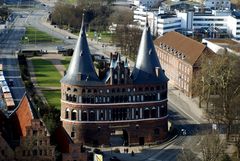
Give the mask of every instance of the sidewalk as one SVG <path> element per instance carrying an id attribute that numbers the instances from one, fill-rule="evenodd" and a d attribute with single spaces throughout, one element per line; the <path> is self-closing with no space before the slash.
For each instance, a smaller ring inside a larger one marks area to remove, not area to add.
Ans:
<path id="1" fill-rule="evenodd" d="M 179 90 L 172 85 L 170 84 L 168 84 L 168 99 L 170 104 L 172 104 L 182 112 L 188 116 L 198 124 L 205 123 L 208 121 L 205 118 L 203 109 L 200 109 L 198 105 L 198 99 L 196 98 L 192 98 L 188 97 Z"/>

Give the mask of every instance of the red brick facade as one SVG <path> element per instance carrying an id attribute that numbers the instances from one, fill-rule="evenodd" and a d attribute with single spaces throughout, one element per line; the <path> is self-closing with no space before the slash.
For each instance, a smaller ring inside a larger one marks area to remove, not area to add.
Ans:
<path id="1" fill-rule="evenodd" d="M 86 37 L 85 31 L 84 18 L 77 43 L 68 69 L 61 81 L 61 119 L 64 128 L 74 143 L 90 145 L 115 145 L 114 141 L 120 134 L 123 139 L 120 144 L 125 145 L 140 145 L 157 143 L 167 139 L 168 127 L 167 98 L 167 87 L 168 79 L 165 75 L 160 64 L 153 44 L 149 26 L 147 22 L 144 30 L 142 36 L 136 63 L 132 71 L 130 70 L 127 59 L 121 61 L 121 56 L 118 52 L 114 55 L 110 54 L 110 62 L 106 62 L 100 65 L 101 69 L 97 76 L 92 60 Z"/>
<path id="2" fill-rule="evenodd" d="M 167 84 L 154 84 L 136 85 L 127 80 L 122 84 L 111 84 L 112 80 L 102 86 L 77 86 L 62 84 L 61 89 L 62 94 L 61 99 L 61 120 L 66 131 L 73 141 L 76 143 L 91 145 L 108 145 L 110 141 L 109 141 L 112 134 L 117 131 L 125 131 L 127 138 L 125 138 L 129 145 L 150 144 L 159 143 L 167 138 L 168 125 L 167 104 Z M 125 68 L 119 68 L 123 70 Z"/>
<path id="3" fill-rule="evenodd" d="M 180 34 L 176 32 L 170 32 L 158 38 L 154 42 L 158 58 L 159 58 L 162 67 L 165 71 L 166 76 L 170 79 L 169 83 L 173 85 L 187 95 L 187 96 L 192 97 L 193 93 L 192 92 L 192 84 L 193 78 L 200 65 L 199 62 L 201 56 L 208 54 L 213 54 L 214 52 L 210 50 L 207 46 L 192 39 Z"/>

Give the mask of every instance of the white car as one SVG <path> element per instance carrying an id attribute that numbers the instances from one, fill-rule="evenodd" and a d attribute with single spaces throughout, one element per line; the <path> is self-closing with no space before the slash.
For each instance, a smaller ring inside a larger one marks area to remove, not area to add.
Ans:
<path id="1" fill-rule="evenodd" d="M 181 133 L 184 137 L 185 135 L 186 137 L 187 133 L 186 129 L 181 129 Z"/>

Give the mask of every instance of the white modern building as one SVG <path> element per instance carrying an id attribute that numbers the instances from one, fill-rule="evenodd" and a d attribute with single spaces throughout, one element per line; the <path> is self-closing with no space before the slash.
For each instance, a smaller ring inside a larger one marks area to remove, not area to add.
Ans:
<path id="1" fill-rule="evenodd" d="M 236 39 L 240 39 L 240 13 L 238 12 L 233 12 L 229 10 L 214 10 L 213 9 L 211 13 L 207 12 L 206 13 L 196 12 L 184 12 L 176 11 L 175 14 L 164 13 L 164 11 L 160 9 L 156 11 L 150 11 L 143 7 L 138 7 L 134 12 L 134 21 L 139 23 L 139 27 L 143 28 L 146 17 L 147 16 L 148 16 L 148 20 L 150 25 L 152 29 L 152 34 L 157 35 L 162 35 L 167 32 L 174 31 L 178 29 L 185 29 L 195 31 L 193 30 L 202 29 L 208 29 L 212 28 L 230 35 Z"/>
<path id="2" fill-rule="evenodd" d="M 134 10 L 134 22 L 137 22 L 140 26 L 138 27 L 143 28 L 145 26 L 146 18 L 148 18 L 148 21 L 150 28 L 153 28 L 154 20 L 155 15 L 154 17 L 155 13 L 156 15 L 156 11 L 148 11 L 148 8 L 144 6 L 140 6 Z"/>
<path id="3" fill-rule="evenodd" d="M 238 40 L 240 40 L 240 15 L 239 11 L 237 14 L 237 12 L 233 12 L 232 16 L 229 16 L 228 21 L 228 26 L 229 30 L 235 39 L 236 38 Z"/>
<path id="4" fill-rule="evenodd" d="M 212 13 L 210 14 L 194 13 L 193 18 L 193 28 L 196 29 L 205 28 L 214 27 L 222 30 L 223 31 L 227 32 L 228 30 L 228 20 L 231 15 L 231 12 L 228 10 L 221 11 L 217 10 L 212 10 Z"/>
<path id="5" fill-rule="evenodd" d="M 181 29 L 181 18 L 180 18 L 175 15 L 160 14 L 156 16 L 156 31 L 155 31 L 157 35 L 163 35 L 163 34 L 168 32 L 178 30 L 176 29 Z"/>
<path id="6" fill-rule="evenodd" d="M 134 11 L 134 21 L 138 23 L 140 28 L 142 28 L 143 29 L 145 24 L 146 18 L 148 18 L 148 22 L 151 29 L 152 34 L 157 35 L 162 35 L 167 32 L 174 31 L 181 28 L 181 18 L 179 18 L 174 14 L 166 14 L 160 7 L 158 10 L 152 11 L 148 11 L 146 7 L 142 6 L 141 6 L 135 10 Z"/>
<path id="7" fill-rule="evenodd" d="M 222 10 L 226 9 L 230 9 L 231 5 L 231 4 L 230 0 L 204 0 L 204 2 L 203 2 L 205 7 L 213 9 L 222 9 Z"/>

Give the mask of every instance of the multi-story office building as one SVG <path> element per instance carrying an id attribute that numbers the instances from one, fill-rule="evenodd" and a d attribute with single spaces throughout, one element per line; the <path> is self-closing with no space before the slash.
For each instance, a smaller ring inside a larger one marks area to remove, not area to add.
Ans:
<path id="1" fill-rule="evenodd" d="M 144 27 L 138 54 L 136 64 L 132 72 L 130 72 L 127 59 L 123 61 L 119 53 L 110 57 L 111 62 L 110 65 L 106 65 L 103 70 L 100 77 L 96 74 L 91 57 L 85 33 L 85 26 L 83 21 L 78 40 L 67 72 L 61 81 L 61 119 L 64 128 L 75 144 L 76 143 L 101 145 L 110 143 L 112 137 L 120 134 L 124 138 L 122 144 L 127 145 L 141 145 L 161 142 L 167 138 L 168 134 L 167 92 L 167 87 L 168 79 L 165 75 L 159 62 L 152 40 L 148 23 Z"/>
<path id="2" fill-rule="evenodd" d="M 236 39 L 240 39 L 240 13 L 235 11 L 233 12 L 229 10 L 213 10 L 210 12 L 184 12 L 176 11 L 176 14 L 171 14 L 158 11 L 147 11 L 147 9 L 144 9 L 140 10 L 136 9 L 137 11 L 136 13 L 134 10 L 134 21 L 138 22 L 143 25 L 143 21 L 146 17 L 146 15 L 149 15 L 151 21 L 150 22 L 153 31 L 151 32 L 155 35 L 162 35 L 168 32 L 177 30 L 178 29 L 183 29 L 192 30 L 193 32 L 199 29 L 210 30 L 211 33 L 211 30 L 218 32 L 225 33 L 226 36 L 227 34 L 231 36 Z M 142 25 L 139 26 L 142 27 Z"/>
<path id="3" fill-rule="evenodd" d="M 162 35 L 167 32 L 174 31 L 181 28 L 181 18 L 179 18 L 174 14 L 165 14 L 161 7 L 160 9 L 153 11 L 155 12 L 149 12 L 147 8 L 143 6 L 140 6 L 140 7 L 134 10 L 134 21 L 139 23 L 140 26 L 139 27 L 143 29 L 145 24 L 146 16 L 148 19 L 149 25 L 151 28 L 151 33 L 154 35 Z"/>

